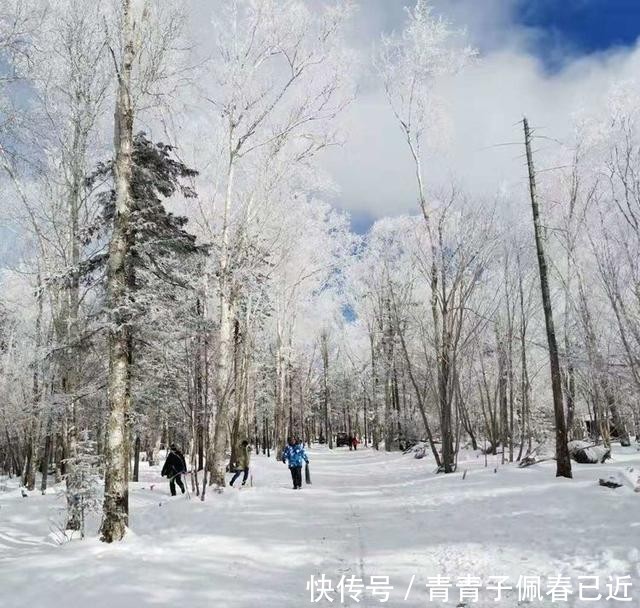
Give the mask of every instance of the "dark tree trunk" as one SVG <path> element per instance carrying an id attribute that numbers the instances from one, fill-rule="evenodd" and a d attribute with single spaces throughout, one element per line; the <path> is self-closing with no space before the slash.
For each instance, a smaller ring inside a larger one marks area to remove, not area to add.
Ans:
<path id="1" fill-rule="evenodd" d="M 541 289 L 550 362 L 551 378 L 554 409 L 556 441 L 556 459 L 557 465 L 556 476 L 571 478 L 572 474 L 570 457 L 567 442 L 567 436 L 562 389 L 562 382 L 557 343 L 554 325 L 546 259 L 544 250 L 542 228 L 539 212 L 533 158 L 531 148 L 531 136 L 527 119 L 523 120 L 525 139 L 525 144 L 529 176 L 529 181 L 535 239 L 540 277 Z"/>
<path id="2" fill-rule="evenodd" d="M 135 439 L 134 450 L 134 460 L 132 480 L 135 482 L 139 482 L 139 467 L 141 447 L 141 442 L 139 434 L 137 434 Z"/>

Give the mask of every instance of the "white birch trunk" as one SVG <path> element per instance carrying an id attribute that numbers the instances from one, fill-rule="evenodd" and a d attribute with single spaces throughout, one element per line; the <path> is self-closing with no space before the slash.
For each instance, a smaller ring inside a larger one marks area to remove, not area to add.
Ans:
<path id="1" fill-rule="evenodd" d="M 131 209 L 131 193 L 133 137 L 133 110 L 131 96 L 131 81 L 132 65 L 135 57 L 131 0 L 122 0 L 124 53 L 118 75 L 118 89 L 115 116 L 114 144 L 116 157 L 114 166 L 116 199 L 116 206 L 113 232 L 109 248 L 109 258 L 107 272 L 107 294 L 110 313 L 108 395 L 109 415 L 106 432 L 104 519 L 101 530 L 101 538 L 105 543 L 124 538 L 128 520 L 128 461 L 127 428 L 130 400 L 129 337 L 125 310 L 127 303 L 127 269 L 129 249 L 129 228 Z"/>
<path id="2" fill-rule="evenodd" d="M 219 488 L 224 487 L 226 467 L 225 451 L 228 440 L 228 427 L 230 404 L 231 365 L 233 350 L 233 333 L 235 310 L 229 266 L 229 218 L 233 188 L 235 156 L 230 143 L 230 148 L 221 243 L 220 280 L 219 311 L 220 324 L 218 332 L 218 358 L 215 377 L 216 415 L 209 432 L 213 439 L 210 443 L 211 447 L 211 453 L 208 465 L 210 473 L 210 484 L 215 485 Z M 233 129 L 230 129 L 230 142 L 232 141 Z"/>

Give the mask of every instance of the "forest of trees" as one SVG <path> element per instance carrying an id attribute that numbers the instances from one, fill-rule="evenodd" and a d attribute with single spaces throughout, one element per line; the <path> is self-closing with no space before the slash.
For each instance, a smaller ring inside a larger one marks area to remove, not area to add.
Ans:
<path id="1" fill-rule="evenodd" d="M 387 94 L 388 110 L 406 143 L 406 162 L 415 177 L 415 215 L 378 219 L 364 235 L 352 232 L 348 215 L 328 203 L 333 188 L 318 159 L 342 138 L 340 117 L 358 92 L 345 67 L 355 60 L 344 33 L 359 13 L 349 2 L 311 8 L 305 0 L 235 0 L 218 4 L 211 24 L 193 23 L 186 3 L 157 0 L 1 0 L 0 5 L 0 170 L 2 174 L 0 308 L 0 473 L 18 476 L 29 490 L 66 480 L 71 503 L 78 470 L 93 465 L 105 479 L 103 540 L 121 539 L 128 521 L 128 481 L 137 479 L 140 458 L 153 462 L 169 441 L 184 446 L 194 490 L 204 501 L 208 487 L 224 487 L 225 467 L 244 438 L 259 452 L 276 457 L 288 434 L 333 447 L 337 433 L 353 434 L 375 449 L 402 450 L 422 440 L 442 473 L 455 472 L 458 450 L 465 446 L 517 462 L 550 442 L 558 456 L 558 475 L 572 476 L 565 448 L 568 439 L 628 443 L 640 434 L 640 84 L 624 81 L 611 88 L 606 113 L 575 115 L 572 139 L 538 152 L 535 116 L 513 129 L 523 167 L 521 188 L 489 199 L 456 186 L 436 187 L 425 177 L 445 109 L 435 86 L 439 79 L 463 75 L 480 57 L 454 26 L 438 18 L 424 0 L 408 11 L 404 31 L 379 41 L 369 69 Z"/>

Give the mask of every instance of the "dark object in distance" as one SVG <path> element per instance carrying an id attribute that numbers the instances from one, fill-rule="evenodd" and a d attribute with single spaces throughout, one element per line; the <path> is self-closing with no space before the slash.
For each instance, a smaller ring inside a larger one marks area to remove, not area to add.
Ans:
<path id="1" fill-rule="evenodd" d="M 350 439 L 347 433 L 338 433 L 336 437 L 336 447 L 341 447 L 348 446 L 350 442 Z"/>

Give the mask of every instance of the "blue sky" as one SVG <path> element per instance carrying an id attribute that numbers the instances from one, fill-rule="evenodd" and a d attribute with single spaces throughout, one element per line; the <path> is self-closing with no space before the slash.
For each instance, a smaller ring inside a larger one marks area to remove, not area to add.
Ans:
<path id="1" fill-rule="evenodd" d="M 562 48 L 569 49 L 576 55 L 605 51 L 614 47 L 634 45 L 640 34 L 640 0 L 519 0 L 513 13 L 514 21 L 528 27 L 538 28 L 542 35 L 534 46 L 534 50 L 553 66 L 558 62 L 558 55 L 554 51 Z"/>

